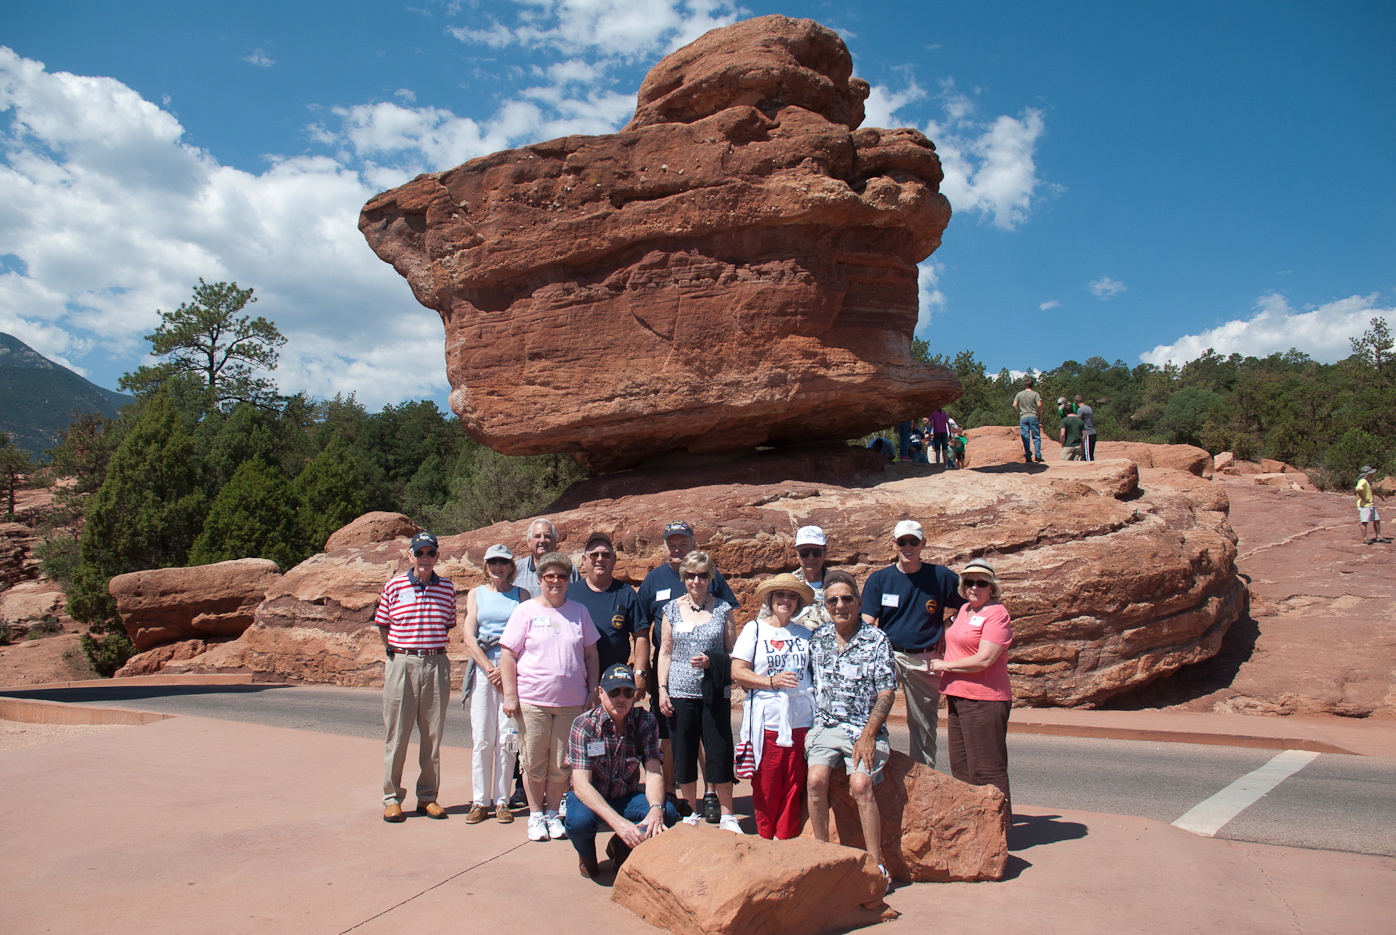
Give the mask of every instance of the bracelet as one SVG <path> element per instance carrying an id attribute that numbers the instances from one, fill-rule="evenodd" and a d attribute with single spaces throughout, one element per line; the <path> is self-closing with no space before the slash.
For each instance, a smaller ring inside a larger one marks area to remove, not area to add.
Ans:
<path id="1" fill-rule="evenodd" d="M 768 675 L 768 682 L 770 690 L 774 690 L 774 686 L 773 675 Z"/>
<path id="2" fill-rule="evenodd" d="M 658 809 L 663 811 L 664 806 L 660 804 L 651 804 L 649 807 L 650 810 Z"/>

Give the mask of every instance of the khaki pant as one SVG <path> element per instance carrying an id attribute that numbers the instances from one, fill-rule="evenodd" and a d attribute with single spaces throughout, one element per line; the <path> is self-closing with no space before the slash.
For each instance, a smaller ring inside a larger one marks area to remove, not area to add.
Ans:
<path id="1" fill-rule="evenodd" d="M 909 755 L 913 761 L 935 768 L 940 676 L 930 671 L 929 666 L 932 657 L 930 653 L 910 653 L 894 652 L 894 659 L 905 700 L 910 738 Z"/>
<path id="2" fill-rule="evenodd" d="M 449 661 L 445 653 L 424 657 L 397 653 L 386 667 L 383 698 L 386 739 L 384 764 L 383 801 L 385 805 L 404 802 L 405 794 L 401 779 L 414 723 L 417 729 L 419 748 L 419 773 L 415 794 L 420 805 L 437 801 L 439 786 L 440 743 L 444 731 L 447 707 L 450 698 Z"/>
<path id="3" fill-rule="evenodd" d="M 570 777 L 570 769 L 566 764 L 568 745 L 573 721 L 587 709 L 583 706 L 537 706 L 521 702 L 520 716 L 516 720 L 520 734 L 520 749 L 521 767 L 534 782 L 564 782 Z"/>

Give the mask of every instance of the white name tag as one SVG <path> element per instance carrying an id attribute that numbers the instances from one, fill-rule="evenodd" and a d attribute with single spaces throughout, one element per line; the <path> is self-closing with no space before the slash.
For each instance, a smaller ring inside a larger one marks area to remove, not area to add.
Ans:
<path id="1" fill-rule="evenodd" d="M 881 606 L 891 608 L 899 607 L 899 595 L 896 594 L 884 593 L 881 598 Z"/>
<path id="2" fill-rule="evenodd" d="M 666 588 L 656 592 L 656 600 L 669 600 L 671 596 L 671 589 Z"/>
<path id="3" fill-rule="evenodd" d="M 684 622 L 680 622 L 675 625 L 676 632 L 685 633 L 691 632 L 695 629 L 696 624 Z"/>
<path id="4" fill-rule="evenodd" d="M 605 754 L 605 745 L 604 741 L 592 741 L 587 744 L 586 752 L 589 757 L 601 756 Z"/>
<path id="5" fill-rule="evenodd" d="M 976 615 L 971 617 L 969 622 L 971 626 L 981 627 L 986 622 L 984 617 Z"/>

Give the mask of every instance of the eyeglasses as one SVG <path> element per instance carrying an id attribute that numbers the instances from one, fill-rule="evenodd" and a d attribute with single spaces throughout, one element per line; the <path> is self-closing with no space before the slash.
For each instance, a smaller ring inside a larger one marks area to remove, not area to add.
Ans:
<path id="1" fill-rule="evenodd" d="M 966 588 L 983 587 L 991 587 L 993 582 L 984 579 L 963 579 Z"/>
<path id="2" fill-rule="evenodd" d="M 620 688 L 612 689 L 608 691 L 609 697 L 613 699 L 623 698 L 626 699 L 632 699 L 636 693 L 636 689 L 628 687 L 622 687 Z"/>
<path id="3" fill-rule="evenodd" d="M 684 572 L 684 577 L 688 579 L 703 580 L 707 580 L 711 576 L 710 572 Z"/>
<path id="4" fill-rule="evenodd" d="M 419 549 L 414 552 L 414 556 L 420 557 L 424 556 L 431 557 L 436 557 L 437 553 L 436 549 Z"/>
<path id="5" fill-rule="evenodd" d="M 903 537 L 896 540 L 896 545 L 900 547 L 920 545 L 922 540 L 911 537 Z"/>
<path id="6" fill-rule="evenodd" d="M 490 558 L 486 560 L 486 565 L 507 565 L 512 561 L 509 559 L 501 558 L 495 557 L 497 558 Z"/>
<path id="7" fill-rule="evenodd" d="M 799 600 L 800 598 L 796 592 L 781 590 L 776 590 L 771 593 L 772 600 Z"/>
<path id="8" fill-rule="evenodd" d="M 824 553 L 823 549 L 812 548 L 810 549 L 800 549 L 797 554 L 802 558 L 808 558 L 821 557 Z"/>
<path id="9" fill-rule="evenodd" d="M 592 561 L 615 560 L 615 554 L 608 551 L 600 551 L 602 552 L 587 553 L 586 557 Z"/>
<path id="10" fill-rule="evenodd" d="M 564 573 L 547 573 L 539 576 L 541 580 L 545 580 L 551 582 L 555 582 L 566 581 L 570 577 Z"/>
<path id="11" fill-rule="evenodd" d="M 851 596 L 840 595 L 836 596 L 826 596 L 823 602 L 827 605 L 840 606 L 846 604 L 851 605 L 857 603 L 857 598 Z"/>

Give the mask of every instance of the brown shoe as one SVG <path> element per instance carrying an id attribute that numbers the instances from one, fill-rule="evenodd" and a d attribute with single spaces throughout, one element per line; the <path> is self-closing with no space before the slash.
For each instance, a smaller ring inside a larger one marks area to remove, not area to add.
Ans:
<path id="1" fill-rule="evenodd" d="M 505 824 L 512 823 L 516 818 L 507 803 L 501 802 L 496 806 L 495 813 L 496 820 L 500 823 Z"/>
<path id="2" fill-rule="evenodd" d="M 579 859 L 579 872 L 582 877 L 589 879 L 594 879 L 599 873 L 598 861 L 594 858 L 585 858 L 583 857 Z"/>
<path id="3" fill-rule="evenodd" d="M 484 821 L 488 814 L 486 807 L 480 803 L 474 803 L 466 815 L 464 821 L 469 824 L 476 824 Z"/>
<path id="4" fill-rule="evenodd" d="M 383 818 L 384 822 L 397 823 L 405 821 L 405 817 L 399 803 L 392 803 L 385 807 Z"/>
<path id="5" fill-rule="evenodd" d="M 435 819 L 447 819 L 448 815 L 445 809 L 435 802 L 419 803 L 417 809 L 418 815 L 423 815 Z"/>
<path id="6" fill-rule="evenodd" d="M 631 848 L 622 841 L 619 835 L 613 835 L 606 849 L 607 857 L 613 861 L 613 869 L 619 871 L 632 852 Z"/>

